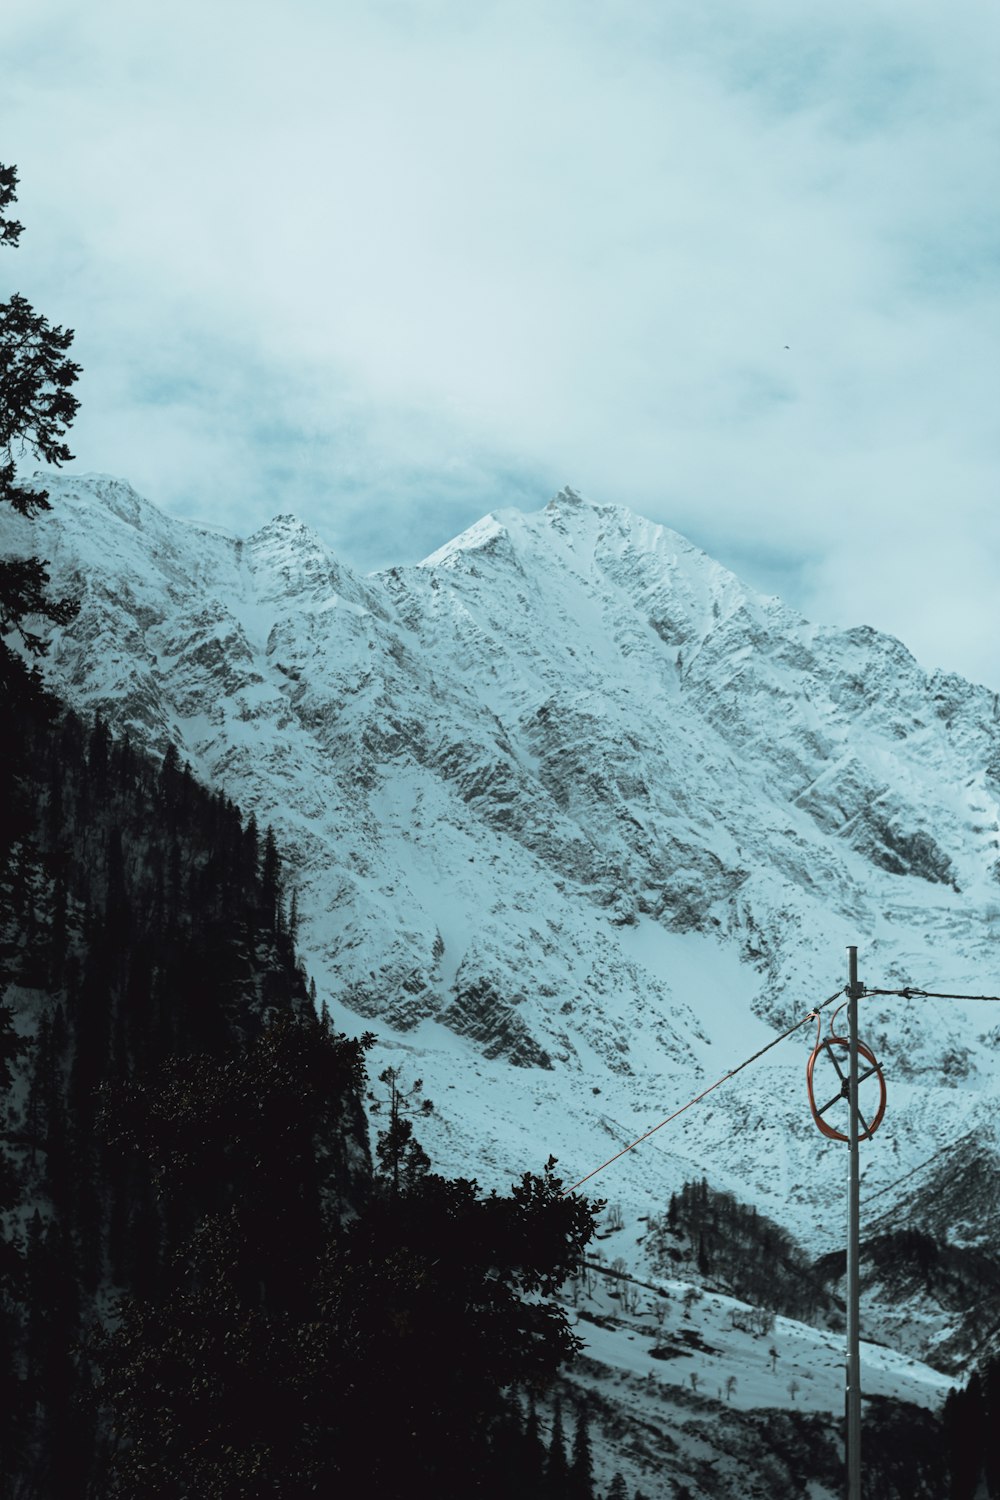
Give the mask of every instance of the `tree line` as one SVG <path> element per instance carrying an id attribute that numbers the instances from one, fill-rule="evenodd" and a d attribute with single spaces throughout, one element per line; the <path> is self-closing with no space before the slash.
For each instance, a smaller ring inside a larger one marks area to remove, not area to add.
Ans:
<path id="1" fill-rule="evenodd" d="M 672 1193 L 666 1213 L 649 1218 L 649 1244 L 654 1266 L 665 1275 L 683 1264 L 694 1268 L 702 1280 L 757 1308 L 809 1322 L 819 1317 L 838 1319 L 834 1300 L 813 1268 L 811 1261 L 789 1232 L 751 1205 L 739 1202 L 733 1194 L 715 1189 L 703 1178 L 684 1182 L 679 1191 Z"/>

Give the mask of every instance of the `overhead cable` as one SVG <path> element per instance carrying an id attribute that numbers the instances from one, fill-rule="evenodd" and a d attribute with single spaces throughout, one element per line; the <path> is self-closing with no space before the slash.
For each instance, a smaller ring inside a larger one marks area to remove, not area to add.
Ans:
<path id="1" fill-rule="evenodd" d="M 943 1145 L 930 1156 L 911 1169 L 901 1177 L 872 1192 L 862 1200 L 860 1206 L 864 1207 L 883 1195 L 899 1187 L 908 1180 L 929 1165 L 945 1152 L 952 1150 L 980 1132 L 975 1129 L 964 1134 L 956 1140 L 948 1142 Z"/>
<path id="2" fill-rule="evenodd" d="M 933 992 L 918 988 L 909 986 L 904 988 L 894 990 L 865 988 L 863 998 L 869 996 L 897 996 L 905 998 L 940 998 L 970 1001 L 987 1001 L 1000 1002 L 1000 996 L 994 995 L 974 995 Z"/>
<path id="3" fill-rule="evenodd" d="M 816 1019 L 821 1011 L 845 992 L 840 988 L 786 1030 L 676 1110 L 663 1120 L 562 1192 L 561 1197 L 569 1196 L 585 1183 L 650 1137 L 734 1076 L 753 1063 L 808 1022 Z"/>

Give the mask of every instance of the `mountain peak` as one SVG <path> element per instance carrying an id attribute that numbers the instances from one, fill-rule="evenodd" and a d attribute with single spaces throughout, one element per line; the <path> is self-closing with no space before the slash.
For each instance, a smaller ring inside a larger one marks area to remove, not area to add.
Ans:
<path id="1" fill-rule="evenodd" d="M 466 554 L 484 551 L 494 551 L 500 539 L 507 535 L 507 529 L 501 516 L 494 512 L 483 517 L 457 536 L 424 558 L 418 566 L 428 568 L 444 565 L 453 566 Z M 516 511 L 503 512 L 505 516 L 521 515 Z"/>
<path id="2" fill-rule="evenodd" d="M 282 513 L 273 517 L 253 533 L 248 540 L 251 545 L 273 540 L 290 541 L 299 539 L 311 542 L 320 547 L 326 547 L 318 534 L 298 517 L 291 513 Z"/>
<path id="3" fill-rule="evenodd" d="M 583 506 L 589 504 L 572 486 L 566 485 L 549 501 L 549 508 L 554 508 L 561 505 L 570 506 Z"/>

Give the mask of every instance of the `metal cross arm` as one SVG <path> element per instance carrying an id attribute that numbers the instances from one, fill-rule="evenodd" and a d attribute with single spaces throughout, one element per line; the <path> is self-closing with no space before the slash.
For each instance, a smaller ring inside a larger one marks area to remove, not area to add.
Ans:
<path id="1" fill-rule="evenodd" d="M 823 1118 L 841 1099 L 850 1103 L 851 1095 L 850 1079 L 842 1067 L 838 1052 L 849 1056 L 850 1044 L 848 1037 L 833 1034 L 818 1040 L 807 1062 L 807 1080 L 811 1112 L 818 1129 L 830 1139 L 849 1142 L 850 1136 L 830 1124 Z M 875 1056 L 867 1046 L 859 1041 L 857 1045 L 858 1055 L 867 1066 L 858 1075 L 859 1087 L 857 1109 L 858 1118 L 862 1128 L 857 1139 L 870 1139 L 881 1123 L 886 1108 L 886 1090 L 884 1078 Z M 816 1101 L 814 1071 L 821 1058 L 832 1064 L 839 1080 L 839 1089 L 824 1105 L 819 1106 Z M 878 1099 L 873 1112 L 868 1106 L 863 1113 L 860 1100 L 860 1084 L 874 1077 L 878 1079 Z"/>
<path id="2" fill-rule="evenodd" d="M 827 1055 L 840 1076 L 841 1084 L 839 1091 L 824 1105 L 818 1108 L 817 1113 L 822 1117 L 836 1104 L 842 1100 L 850 1101 L 850 1078 L 842 1072 L 834 1050 L 827 1042 L 825 1046 Z M 858 1079 L 859 1086 L 869 1078 L 876 1075 L 881 1076 L 878 1066 L 874 1063 L 864 1071 L 860 1073 Z M 861 1110 L 859 1101 L 858 1114 L 864 1128 L 861 1138 L 868 1139 L 873 1132 Z"/>

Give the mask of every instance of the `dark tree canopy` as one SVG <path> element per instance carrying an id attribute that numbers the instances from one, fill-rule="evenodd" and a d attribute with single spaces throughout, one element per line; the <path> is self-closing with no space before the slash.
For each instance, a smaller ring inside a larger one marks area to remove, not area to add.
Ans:
<path id="1" fill-rule="evenodd" d="M 319 1204 L 361 1201 L 369 1174 L 362 1142 L 363 1108 L 350 1079 L 351 1051 L 314 1038 L 318 1023 L 288 935 L 276 929 L 255 843 L 248 861 L 244 825 L 233 803 L 200 787 L 174 754 L 159 767 L 125 739 L 115 742 L 100 718 L 88 727 L 72 715 L 54 718 L 51 701 L 29 695 L 12 704 L 0 694 L 0 718 L 9 752 L 0 761 L 0 1262 L 0 1500 L 55 1500 L 106 1494 L 108 1432 L 92 1396 L 94 1365 L 85 1348 L 94 1318 L 105 1318 L 112 1296 L 128 1291 L 152 1312 L 171 1288 L 173 1248 L 191 1242 L 198 1214 L 224 1216 L 239 1200 L 242 1230 L 266 1244 L 269 1223 L 280 1222 L 266 1269 L 266 1291 L 298 1274 Z M 155 1147 L 171 1153 L 180 1194 L 161 1191 Z M 103 1089 L 116 1101 L 116 1139 L 105 1142 L 100 1110 Z M 144 1156 L 129 1145 L 140 1129 L 150 1145 Z M 280 866 L 268 873 L 280 896 L 285 881 Z M 197 1111 L 220 1118 L 215 1130 Z"/>
<path id="2" fill-rule="evenodd" d="M 0 306 L 0 499 L 10 503 L 20 514 L 30 515 L 48 506 L 45 492 L 15 484 L 16 457 L 27 451 L 35 458 L 57 466 L 73 458 L 63 438 L 80 404 L 70 388 L 79 378 L 80 367 L 65 356 L 73 341 L 73 330 L 50 324 L 42 314 L 36 313 L 26 299 L 17 293 Z"/>
<path id="3" fill-rule="evenodd" d="M 7 210 L 16 199 L 17 173 L 16 168 L 0 164 L 0 246 L 12 247 L 16 245 L 23 228 L 19 222 L 7 217 Z"/>
<path id="4" fill-rule="evenodd" d="M 25 298 L 15 293 L 8 302 L 0 303 L 0 499 L 12 504 L 19 513 L 29 515 L 47 507 L 46 493 L 15 485 L 16 458 L 26 451 L 34 457 L 57 467 L 73 458 L 64 438 L 80 404 L 70 390 L 79 377 L 80 367 L 66 356 L 74 338 L 73 330 L 50 324 L 44 316 L 35 312 Z M 0 163 L 0 247 L 16 247 L 24 226 L 7 216 L 8 207 L 16 199 L 17 169 Z"/>
<path id="5" fill-rule="evenodd" d="M 8 504 L 26 518 L 50 507 L 46 491 L 17 481 L 17 463 L 26 455 L 57 467 L 73 458 L 64 438 L 80 404 L 71 389 L 80 376 L 80 367 L 68 357 L 74 331 L 51 323 L 16 292 L 0 305 L 0 502 Z M 53 599 L 48 595 L 48 564 L 39 557 L 0 560 L 0 636 L 16 633 L 29 656 L 43 656 L 46 643 L 27 623 L 34 617 L 62 626 L 72 619 L 78 606 L 71 598 Z M 23 227 L 7 212 L 16 198 L 17 169 L 0 163 L 0 247 L 16 247 Z M 24 684 L 26 673 L 5 643 L 0 640 L 0 685 Z"/>

